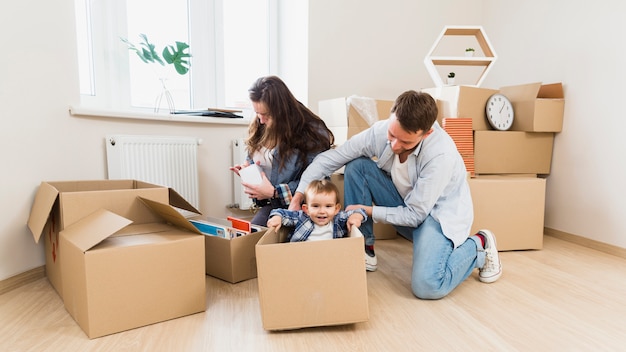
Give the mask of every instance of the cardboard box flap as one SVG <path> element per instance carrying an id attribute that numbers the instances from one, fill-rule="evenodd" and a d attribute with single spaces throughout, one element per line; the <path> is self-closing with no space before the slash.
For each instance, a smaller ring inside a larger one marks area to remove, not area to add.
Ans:
<path id="1" fill-rule="evenodd" d="M 34 237 L 36 243 L 38 243 L 45 226 L 50 213 L 58 196 L 59 192 L 56 188 L 46 182 L 42 182 L 35 196 L 27 224 Z"/>
<path id="2" fill-rule="evenodd" d="M 563 90 L 562 83 L 554 83 L 552 84 L 542 85 L 538 93 L 538 98 L 549 99 L 564 99 L 564 94 Z"/>
<path id="3" fill-rule="evenodd" d="M 172 206 L 192 212 L 200 215 L 202 213 L 198 210 L 173 189 L 169 187 L 169 201 Z"/>
<path id="4" fill-rule="evenodd" d="M 537 82 L 535 83 L 504 87 L 500 87 L 500 93 L 506 96 L 513 102 L 530 102 L 534 103 L 534 101 L 537 97 L 539 93 L 541 86 L 541 82 Z"/>
<path id="5" fill-rule="evenodd" d="M 100 209 L 62 230 L 60 234 L 71 243 L 84 252 L 88 250 L 116 232 L 131 224 L 132 221 L 105 209 Z"/>
<path id="6" fill-rule="evenodd" d="M 149 208 L 159 215 L 166 221 L 174 225 L 181 227 L 190 231 L 199 234 L 203 234 L 191 223 L 179 212 L 170 205 L 158 202 L 145 198 L 139 197 L 140 200 Z"/>

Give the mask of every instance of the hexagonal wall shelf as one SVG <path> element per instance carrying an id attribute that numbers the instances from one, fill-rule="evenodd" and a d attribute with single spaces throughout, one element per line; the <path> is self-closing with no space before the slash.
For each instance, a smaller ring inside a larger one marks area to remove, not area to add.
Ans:
<path id="1" fill-rule="evenodd" d="M 427 70 L 436 87 L 444 86 L 444 78 L 448 76 L 448 72 L 455 72 L 457 83 L 467 82 L 467 85 L 479 87 L 482 83 L 497 58 L 496 54 L 481 26 L 446 26 L 436 40 L 424 60 Z M 475 49 L 474 56 L 469 57 L 465 55 L 465 49 L 470 47 Z"/>

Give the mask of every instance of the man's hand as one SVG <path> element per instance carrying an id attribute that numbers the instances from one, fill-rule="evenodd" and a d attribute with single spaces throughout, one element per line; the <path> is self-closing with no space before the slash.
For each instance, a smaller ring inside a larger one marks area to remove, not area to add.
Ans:
<path id="1" fill-rule="evenodd" d="M 293 195 L 288 210 L 294 211 L 298 211 L 301 210 L 301 205 L 304 199 L 304 197 L 303 193 L 297 192 Z"/>
<path id="2" fill-rule="evenodd" d="M 373 207 L 360 204 L 356 204 L 354 205 L 350 205 L 345 208 L 346 211 L 354 210 L 359 209 L 359 208 L 364 210 L 368 217 L 372 217 L 372 211 Z"/>

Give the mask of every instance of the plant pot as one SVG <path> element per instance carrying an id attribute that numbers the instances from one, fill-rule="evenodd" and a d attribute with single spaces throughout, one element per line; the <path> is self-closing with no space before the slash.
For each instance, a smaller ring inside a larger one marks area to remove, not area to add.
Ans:
<path id="1" fill-rule="evenodd" d="M 466 57 L 473 57 L 474 55 L 474 51 L 466 51 L 465 54 Z"/>
<path id="2" fill-rule="evenodd" d="M 455 78 L 453 78 L 447 77 L 447 84 L 450 85 L 454 85 L 455 83 Z"/>

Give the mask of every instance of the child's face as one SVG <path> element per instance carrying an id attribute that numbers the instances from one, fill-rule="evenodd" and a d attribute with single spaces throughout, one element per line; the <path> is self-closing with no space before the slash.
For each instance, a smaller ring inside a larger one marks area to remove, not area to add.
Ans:
<path id="1" fill-rule="evenodd" d="M 312 220 L 316 225 L 323 226 L 331 222 L 334 217 L 340 210 L 340 204 L 337 203 L 335 194 L 331 193 L 320 193 L 318 194 L 308 194 L 306 203 L 302 205 L 302 209 Z"/>

